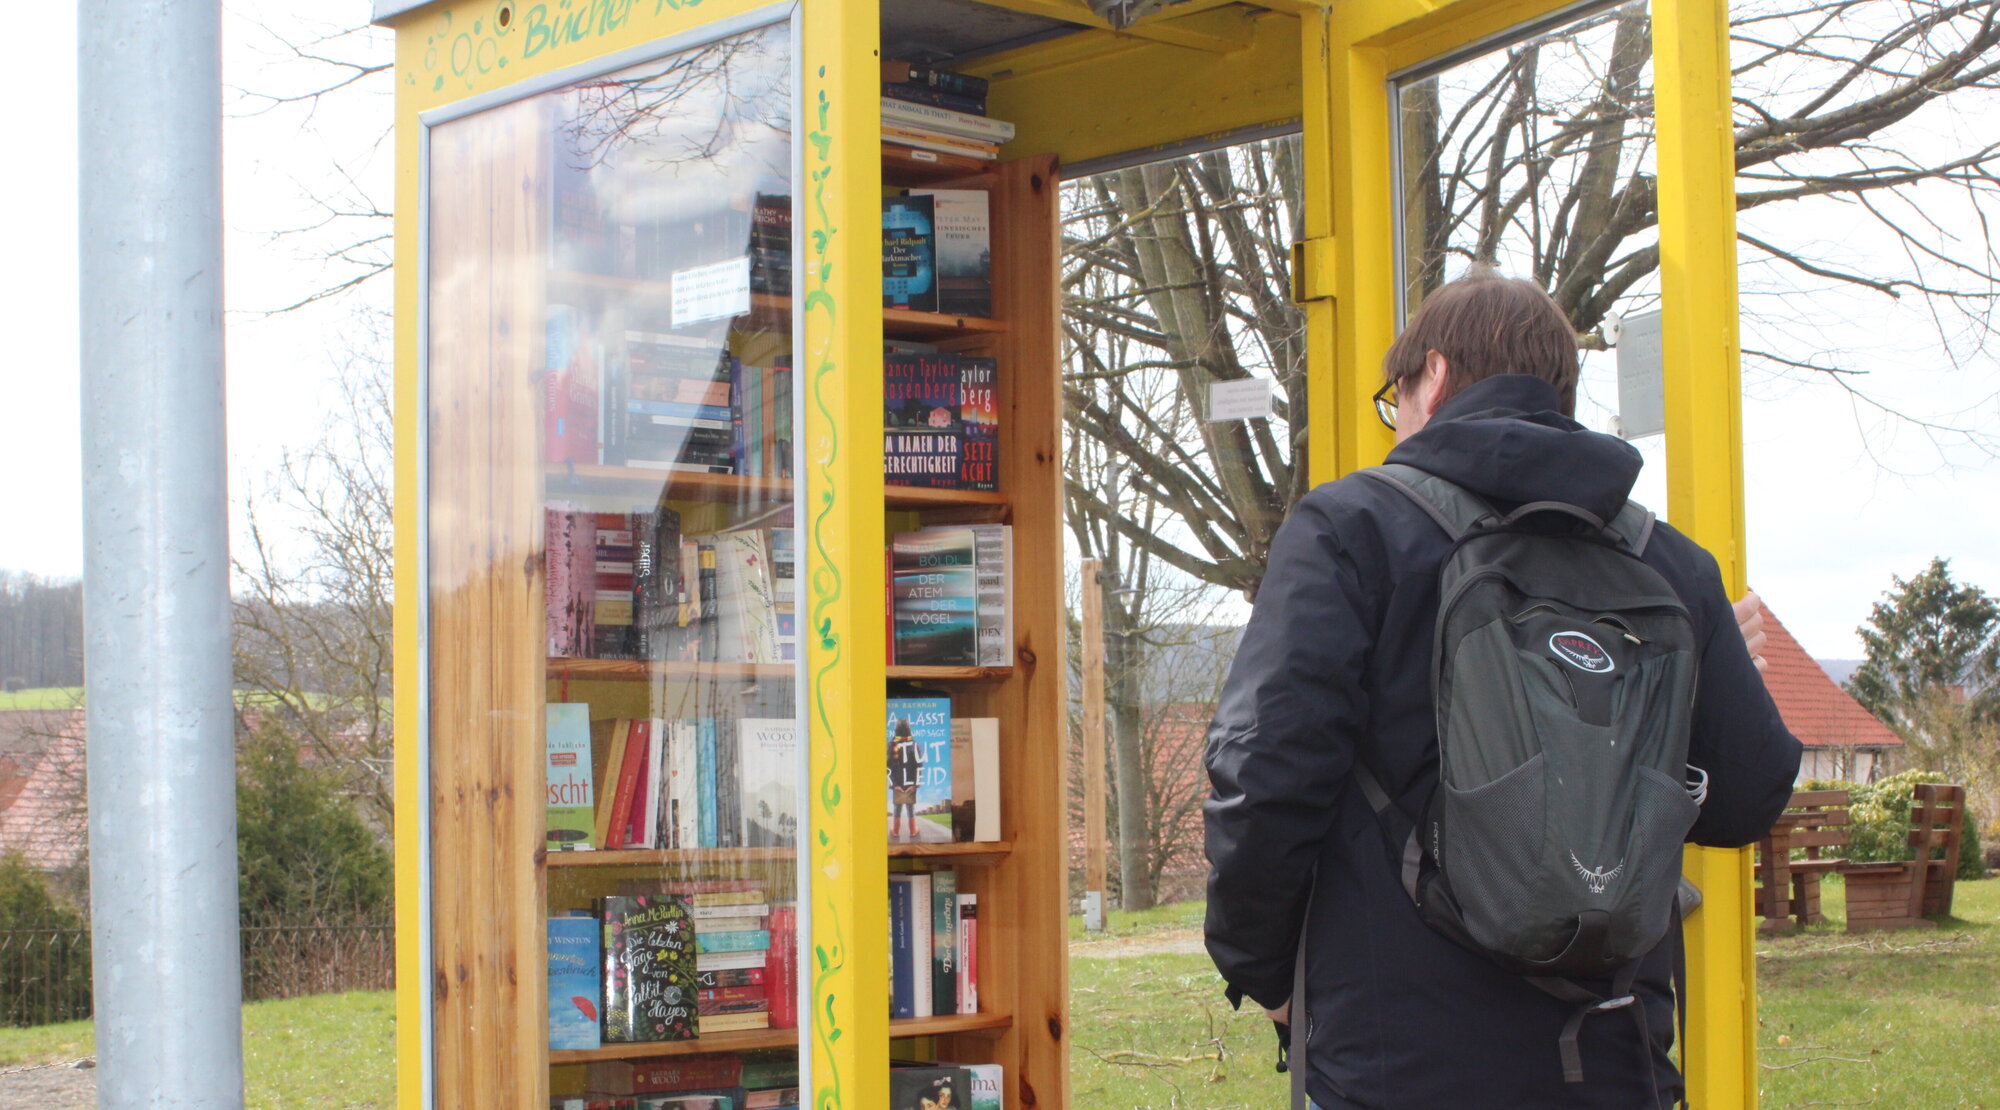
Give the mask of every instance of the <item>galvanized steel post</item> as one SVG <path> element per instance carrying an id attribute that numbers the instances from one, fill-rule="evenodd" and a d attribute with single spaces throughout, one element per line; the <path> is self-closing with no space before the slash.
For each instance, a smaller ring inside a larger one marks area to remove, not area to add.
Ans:
<path id="1" fill-rule="evenodd" d="M 222 300 L 220 11 L 218 0 L 86 0 L 78 8 L 82 415 L 84 443 L 86 651 L 90 864 L 99 1107 L 243 1105 L 225 463 Z"/>

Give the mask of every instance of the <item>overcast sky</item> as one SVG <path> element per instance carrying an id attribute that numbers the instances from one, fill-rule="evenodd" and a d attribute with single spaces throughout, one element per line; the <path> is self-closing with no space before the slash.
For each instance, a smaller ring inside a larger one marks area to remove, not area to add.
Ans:
<path id="1" fill-rule="evenodd" d="M 1835 385 L 1753 375 L 1746 383 L 1744 418 L 1750 578 L 1808 650 L 1821 657 L 1859 656 L 1854 630 L 1895 574 L 1913 575 L 1935 554 L 1949 557 L 1959 578 L 2000 593 L 2000 461 L 1859 406 Z M 0 494 L 0 568 L 66 576 L 81 573 L 76 261 L 75 17 L 70 6 L 35 4 L 8 13 L 17 39 L 37 46 L 0 70 L 0 102 L 16 106 L 13 171 L 2 186 L 10 200 L 3 299 L 15 332 L 5 405 L 0 403 L 0 472 L 12 476 Z M 387 302 L 386 281 L 355 302 L 274 317 L 261 314 L 323 283 L 326 271 L 307 262 L 312 243 L 271 239 L 272 232 L 313 220 L 308 189 L 327 190 L 328 155 L 343 155 L 386 203 L 388 165 L 361 159 L 389 117 L 388 96 L 348 96 L 308 121 L 298 110 L 230 120 L 226 133 L 231 493 L 270 470 L 286 445 L 309 441 L 325 419 L 340 336 L 360 310 Z M 1948 363 L 1918 307 L 1845 297 L 1804 309 L 1757 306 L 1761 338 L 1805 348 L 1837 347 L 1872 372 L 1864 383 L 1877 396 L 1911 411 L 2000 433 L 2000 368 L 1985 354 Z M 271 36 L 232 13 L 226 43 L 226 77 L 238 87 L 283 88 L 298 72 L 276 64 Z M 1788 222 L 1786 232 L 1866 266 L 1894 249 L 1845 223 Z M 366 21 L 366 0 L 304 5 L 263 4 L 253 8 L 276 22 L 306 11 L 325 26 Z M 1641 444 L 1651 461 L 1637 496 L 1665 509 L 1658 438 Z M 1609 401 L 1608 382 L 1597 380 L 1591 395 Z M 313 24 L 284 23 L 295 38 Z"/>

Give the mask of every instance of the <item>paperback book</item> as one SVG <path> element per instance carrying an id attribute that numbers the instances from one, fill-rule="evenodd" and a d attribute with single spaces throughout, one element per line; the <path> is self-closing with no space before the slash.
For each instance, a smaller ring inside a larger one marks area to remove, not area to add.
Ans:
<path id="1" fill-rule="evenodd" d="M 798 834 L 799 752 L 795 720 L 788 718 L 742 718 L 738 723 L 740 730 L 740 776 L 744 824 L 743 845 L 753 848 L 796 847 Z"/>
<path id="2" fill-rule="evenodd" d="M 653 1042 L 689 1039 L 698 1035 L 695 990 L 696 937 L 685 901 L 671 895 L 605 896 L 600 905 L 604 942 L 604 1040 L 611 1042 Z"/>
<path id="3" fill-rule="evenodd" d="M 549 851 L 591 850 L 595 809 L 589 705 L 582 703 L 548 703 L 545 708 L 546 794 L 546 846 Z"/>
<path id="4" fill-rule="evenodd" d="M 909 195 L 931 197 L 933 212 L 938 311 L 947 314 L 977 317 L 992 316 L 991 241 L 989 194 L 984 189 L 948 190 L 912 189 Z"/>
<path id="5" fill-rule="evenodd" d="M 936 311 L 934 207 L 929 197 L 902 196 L 883 199 L 882 223 L 883 302 L 884 306 L 920 311 Z"/>
<path id="6" fill-rule="evenodd" d="M 904 666 L 979 666 L 979 604 L 976 559 L 976 535 L 970 527 L 941 527 L 896 534 L 891 545 L 891 598 L 895 663 Z"/>
<path id="7" fill-rule="evenodd" d="M 887 730 L 890 803 L 890 838 L 892 842 L 951 843 L 951 763 L 950 698 L 940 696 L 888 698 Z"/>
<path id="8" fill-rule="evenodd" d="M 600 1047 L 601 993 L 601 931 L 598 921 L 592 916 L 563 916 L 548 919 L 548 958 L 549 1046 L 551 1050 L 595 1049 Z"/>

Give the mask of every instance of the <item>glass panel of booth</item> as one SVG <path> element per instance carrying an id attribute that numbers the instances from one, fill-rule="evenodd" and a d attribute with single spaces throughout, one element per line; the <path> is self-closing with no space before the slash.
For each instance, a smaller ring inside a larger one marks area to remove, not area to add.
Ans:
<path id="1" fill-rule="evenodd" d="M 702 43 L 437 123 L 428 128 L 425 347 L 432 935 L 440 959 L 460 931 L 508 928 L 478 914 L 519 915 L 512 938 L 540 976 L 530 937 L 546 929 L 549 1091 L 558 1099 L 686 1085 L 728 1093 L 797 1088 L 797 853 L 805 778 L 798 710 L 804 675 L 797 632 L 792 278 L 793 30 L 783 22 Z M 501 763 L 527 788 L 460 813 L 466 788 Z M 484 867 L 502 888 L 478 898 Z M 460 831 L 475 818 L 499 834 Z"/>
<path id="2" fill-rule="evenodd" d="M 1624 3 L 1566 15 L 1558 25 L 1532 28 L 1513 40 L 1422 66 L 1393 79 L 1400 320 L 1407 320 L 1430 292 L 1477 261 L 1540 284 L 1568 314 L 1584 352 L 1578 419 L 1633 437 L 1659 432 L 1658 293 L 1651 23 L 1646 3 Z"/>

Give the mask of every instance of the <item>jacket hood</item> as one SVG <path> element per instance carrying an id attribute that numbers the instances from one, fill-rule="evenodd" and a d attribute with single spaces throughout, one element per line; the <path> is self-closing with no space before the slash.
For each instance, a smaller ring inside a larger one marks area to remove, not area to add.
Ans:
<path id="1" fill-rule="evenodd" d="M 1643 463 L 1639 451 L 1619 438 L 1587 429 L 1559 412 L 1556 388 L 1538 377 L 1505 374 L 1478 381 L 1443 404 L 1420 431 L 1390 452 L 1385 461 L 1419 467 L 1494 501 L 1515 505 L 1538 500 L 1555 500 L 1578 506 L 1608 520 L 1623 507 Z"/>

